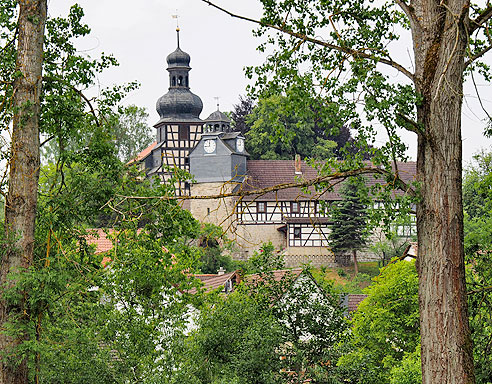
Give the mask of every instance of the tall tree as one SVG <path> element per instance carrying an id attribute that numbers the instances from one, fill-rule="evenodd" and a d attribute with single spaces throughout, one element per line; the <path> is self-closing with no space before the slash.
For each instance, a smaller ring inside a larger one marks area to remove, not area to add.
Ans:
<path id="1" fill-rule="evenodd" d="M 333 209 L 330 236 L 332 250 L 335 254 L 335 260 L 343 260 L 346 252 L 352 252 L 356 276 L 358 272 L 357 251 L 366 245 L 367 229 L 367 214 L 366 210 L 367 198 L 367 193 L 364 199 L 364 184 L 359 178 L 348 178 L 341 190 L 342 200 L 338 206 Z"/>
<path id="2" fill-rule="evenodd" d="M 36 208 L 40 158 L 39 151 L 39 130 L 40 100 L 42 79 L 44 31 L 47 13 L 47 0 L 19 0 L 18 39 L 16 66 L 16 74 L 13 85 L 13 125 L 10 161 L 9 188 L 5 204 L 5 227 L 8 243 L 6 251 L 2 255 L 0 271 L 0 283 L 2 287 L 13 284 L 8 275 L 18 270 L 27 268 L 32 264 L 33 256 Z M 5 330 L 5 323 L 14 318 L 23 316 L 23 301 L 17 304 L 11 304 L 3 296 L 0 300 L 0 348 L 4 353 L 22 342 L 28 335 L 23 335 L 20 340 L 9 336 Z M 20 363 L 9 364 L 4 358 L 0 364 L 0 384 L 28 383 L 27 361 L 24 357 Z"/>
<path id="3" fill-rule="evenodd" d="M 233 110 L 231 113 L 232 120 L 236 131 L 240 131 L 242 135 L 245 135 L 251 128 L 248 122 L 248 117 L 252 112 L 255 105 L 254 101 L 250 97 L 239 95 L 239 103 L 233 105 Z"/>
<path id="4" fill-rule="evenodd" d="M 372 158 L 374 164 L 386 169 L 388 185 L 409 189 L 398 181 L 399 171 L 394 160 L 404 157 L 405 145 L 398 136 L 398 129 L 402 128 L 415 133 L 418 141 L 417 174 L 418 183 L 417 220 L 419 252 L 418 260 L 422 372 L 423 383 L 475 383 L 465 287 L 463 233 L 461 112 L 463 97 L 463 83 L 466 75 L 475 72 L 487 73 L 487 67 L 480 63 L 480 58 L 492 49 L 490 31 L 492 7 L 487 1 L 472 5 L 466 0 L 400 0 L 374 3 L 365 0 L 328 2 L 319 0 L 274 2 L 263 0 L 264 16 L 258 21 L 231 14 L 260 24 L 259 35 L 272 32 L 259 49 L 265 51 L 270 43 L 276 43 L 262 68 L 251 69 L 246 73 L 259 79 L 256 89 L 279 93 L 296 85 L 299 95 L 327 106 L 336 105 L 342 118 L 357 128 L 359 138 L 375 141 L 374 123 L 384 127 L 388 140 Z M 413 47 L 412 65 L 405 66 L 395 43 L 406 30 Z M 360 157 L 356 157 L 342 166 L 364 167 Z M 395 77 L 382 68 L 398 71 L 404 80 L 395 85 Z M 202 0 L 211 6 L 212 1 Z"/>

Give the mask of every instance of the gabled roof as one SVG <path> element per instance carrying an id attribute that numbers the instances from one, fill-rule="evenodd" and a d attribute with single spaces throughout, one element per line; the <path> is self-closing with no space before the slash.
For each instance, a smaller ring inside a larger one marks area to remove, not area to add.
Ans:
<path id="1" fill-rule="evenodd" d="M 221 287 L 224 287 L 227 293 L 232 291 L 235 284 L 238 284 L 241 280 L 239 273 L 239 271 L 232 271 L 234 272 L 225 273 L 220 275 L 210 274 L 198 274 L 192 275 L 197 278 L 203 282 L 203 289 L 208 293 L 213 291 Z M 193 288 L 189 293 L 196 293 L 196 289 Z M 231 284 L 228 288 L 227 283 L 229 281 L 231 281 Z"/>
<path id="2" fill-rule="evenodd" d="M 295 169 L 295 160 L 249 160 L 247 163 L 247 171 L 248 177 L 241 188 L 245 191 L 253 191 L 284 184 L 298 182 L 304 180 L 312 180 L 318 177 L 318 171 L 303 161 L 301 163 L 301 170 L 302 174 L 296 174 Z M 310 194 L 305 193 L 299 188 L 295 188 L 281 189 L 276 192 L 269 192 L 260 196 L 255 195 L 245 196 L 244 200 L 249 201 L 253 200 L 262 201 L 283 201 L 306 200 L 321 200 L 336 201 L 341 199 L 339 192 L 341 183 L 336 185 L 333 189 L 320 195 L 314 191 L 314 187 L 309 188 Z M 415 180 L 416 170 L 416 162 L 397 162 L 400 178 L 407 183 Z M 381 179 L 377 179 L 371 176 L 366 176 L 366 182 L 367 186 L 371 186 L 381 182 Z"/>
<path id="3" fill-rule="evenodd" d="M 418 243 L 416 242 L 410 242 L 408 246 L 406 248 L 401 258 L 402 258 L 407 261 L 411 260 L 412 259 L 416 259 L 418 252 Z"/>

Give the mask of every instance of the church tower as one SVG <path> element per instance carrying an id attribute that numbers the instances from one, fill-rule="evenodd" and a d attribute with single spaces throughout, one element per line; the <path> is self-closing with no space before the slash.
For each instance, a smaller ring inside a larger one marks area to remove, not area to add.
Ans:
<path id="1" fill-rule="evenodd" d="M 177 49 L 167 56 L 167 60 L 169 76 L 169 91 L 158 99 L 156 106 L 160 119 L 154 126 L 156 130 L 156 139 L 157 143 L 152 152 L 152 168 L 148 175 L 159 174 L 164 180 L 174 167 L 189 170 L 188 155 L 200 140 L 203 129 L 203 122 L 199 117 L 203 107 L 201 99 L 190 91 L 190 84 L 189 73 L 191 69 L 190 64 L 190 55 L 180 49 L 179 28 L 177 28 Z M 189 184 L 178 185 L 179 194 L 189 194 Z"/>

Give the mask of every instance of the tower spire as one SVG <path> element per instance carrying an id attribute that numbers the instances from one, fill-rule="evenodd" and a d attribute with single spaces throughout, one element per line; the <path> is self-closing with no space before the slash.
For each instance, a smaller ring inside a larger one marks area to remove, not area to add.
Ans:
<path id="1" fill-rule="evenodd" d="M 172 18 L 176 19 L 176 24 L 177 42 L 177 46 L 179 49 L 180 45 L 179 34 L 180 30 L 179 25 L 179 16 L 176 9 L 176 14 L 171 16 L 173 17 Z"/>

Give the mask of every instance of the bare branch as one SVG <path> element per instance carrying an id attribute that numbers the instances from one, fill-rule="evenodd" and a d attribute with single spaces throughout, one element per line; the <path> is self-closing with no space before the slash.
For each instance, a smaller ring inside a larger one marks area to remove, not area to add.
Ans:
<path id="1" fill-rule="evenodd" d="M 244 190 L 240 189 L 235 192 L 225 193 L 221 193 L 213 195 L 175 196 L 166 195 L 164 196 L 129 196 L 119 195 L 117 196 L 124 199 L 139 200 L 153 199 L 168 200 L 203 200 L 218 199 L 230 197 L 238 197 L 243 198 L 247 196 L 260 196 L 268 193 L 291 188 L 304 188 L 327 182 L 331 182 L 338 183 L 342 180 L 349 177 L 366 174 L 377 174 L 387 176 L 391 172 L 375 167 L 366 167 L 342 172 L 335 172 L 329 175 L 324 175 L 308 180 L 296 182 L 279 184 L 271 187 L 253 190 Z M 416 193 L 410 185 L 398 177 L 395 177 L 394 185 L 399 189 L 415 197 Z"/>
<path id="2" fill-rule="evenodd" d="M 321 40 L 306 36 L 307 35 L 301 33 L 292 31 L 283 26 L 280 27 L 247 17 L 235 14 L 215 4 L 208 0 L 202 0 L 202 1 L 234 18 L 247 21 L 282 32 L 289 35 L 308 42 L 341 52 L 349 54 L 354 57 L 369 59 L 395 68 L 414 82 L 415 80 L 414 74 L 412 73 L 400 64 L 394 61 L 390 58 L 374 57 L 373 55 L 346 47 L 338 46 Z"/>
<path id="3" fill-rule="evenodd" d="M 40 143 L 40 147 L 44 146 L 46 144 L 54 138 L 55 138 L 55 135 L 53 135 L 49 137 L 42 142 Z"/>
<path id="4" fill-rule="evenodd" d="M 492 5 L 489 5 L 478 17 L 473 20 L 470 20 L 470 25 L 471 25 L 469 33 L 471 35 L 477 29 L 483 26 L 483 24 L 487 22 L 492 16 Z"/>
<path id="5" fill-rule="evenodd" d="M 94 116 L 95 120 L 97 126 L 100 127 L 101 125 L 95 110 L 91 102 L 91 100 L 86 97 L 81 91 L 76 88 L 72 86 L 73 89 L 82 97 L 89 107 L 93 116 Z"/>

